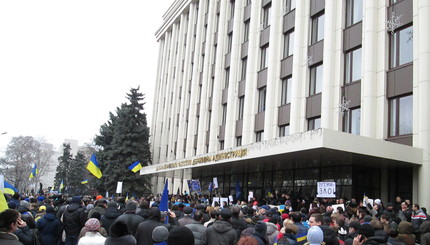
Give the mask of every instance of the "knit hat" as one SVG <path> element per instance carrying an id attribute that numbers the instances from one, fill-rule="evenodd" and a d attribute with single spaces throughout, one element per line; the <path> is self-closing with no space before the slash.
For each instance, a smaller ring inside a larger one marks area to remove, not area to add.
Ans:
<path id="1" fill-rule="evenodd" d="M 380 205 L 381 205 L 381 200 L 379 199 L 375 199 L 374 202 L 375 204 Z"/>
<path id="2" fill-rule="evenodd" d="M 232 214 L 231 210 L 229 208 L 225 208 L 221 210 L 221 215 L 222 219 L 227 221 L 228 220 L 231 218 Z"/>
<path id="3" fill-rule="evenodd" d="M 98 195 L 97 197 L 96 195 L 96 200 L 99 200 L 103 198 L 103 196 L 102 195 Z"/>
<path id="4" fill-rule="evenodd" d="M 362 224 L 358 230 L 358 234 L 366 236 L 368 238 L 373 237 L 374 235 L 374 227 L 372 225 L 368 224 Z"/>
<path id="5" fill-rule="evenodd" d="M 289 215 L 290 214 L 284 213 L 281 215 L 282 219 L 282 220 L 289 219 Z"/>
<path id="6" fill-rule="evenodd" d="M 135 211 L 137 208 L 137 204 L 135 202 L 131 201 L 127 203 L 126 206 L 126 211 Z"/>
<path id="7" fill-rule="evenodd" d="M 85 224 L 85 227 L 87 231 L 98 231 L 100 228 L 100 223 L 98 219 L 94 218 L 90 218 Z"/>
<path id="8" fill-rule="evenodd" d="M 46 213 L 54 213 L 54 208 L 52 206 L 48 206 L 46 209 Z"/>
<path id="9" fill-rule="evenodd" d="M 46 206 L 43 205 L 39 207 L 39 211 L 41 212 L 46 211 Z"/>
<path id="10" fill-rule="evenodd" d="M 40 196 L 36 199 L 41 202 L 44 201 L 45 197 L 44 196 Z"/>
<path id="11" fill-rule="evenodd" d="M 193 210 L 192 208 L 187 206 L 187 207 L 184 208 L 184 213 L 187 214 L 191 214 Z"/>
<path id="12" fill-rule="evenodd" d="M 321 228 L 318 226 L 313 226 L 308 230 L 307 239 L 310 245 L 319 245 L 323 242 L 324 238 L 323 232 Z"/>
<path id="13" fill-rule="evenodd" d="M 258 221 L 256 225 L 255 226 L 255 233 L 259 233 L 260 234 L 264 237 L 266 235 L 267 231 L 267 225 L 266 223 L 262 221 Z"/>
<path id="14" fill-rule="evenodd" d="M 169 233 L 168 229 L 164 226 L 158 226 L 153 230 L 152 235 L 152 239 L 154 243 L 158 243 L 166 241 L 168 239 Z"/>
<path id="15" fill-rule="evenodd" d="M 172 245 L 194 245 L 194 236 L 192 232 L 189 228 L 185 227 L 174 227 L 170 232 L 168 237 L 167 244 Z"/>
<path id="16" fill-rule="evenodd" d="M 76 203 L 80 204 L 81 202 L 81 197 L 79 196 L 73 196 L 71 202 L 72 203 Z"/>
<path id="17" fill-rule="evenodd" d="M 24 200 L 21 201 L 19 206 L 22 207 L 23 207 L 27 209 L 31 208 L 30 207 L 30 203 Z"/>

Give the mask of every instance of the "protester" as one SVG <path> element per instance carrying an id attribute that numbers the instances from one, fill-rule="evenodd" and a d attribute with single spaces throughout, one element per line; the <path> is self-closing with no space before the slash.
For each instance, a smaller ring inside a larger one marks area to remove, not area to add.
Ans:
<path id="1" fill-rule="evenodd" d="M 108 238 L 106 239 L 105 244 L 106 245 L 135 245 L 138 243 L 137 242 L 133 235 L 131 235 L 130 231 L 127 224 L 123 221 L 115 221 L 110 227 L 109 234 L 110 234 Z"/>
<path id="2" fill-rule="evenodd" d="M 62 225 L 60 221 L 56 217 L 54 213 L 54 209 L 51 205 L 46 208 L 46 213 L 43 217 L 38 220 L 36 224 L 39 234 L 39 238 L 42 243 L 42 244 L 46 245 L 51 244 L 57 244 L 60 238 L 62 231 Z"/>
<path id="3" fill-rule="evenodd" d="M 85 228 L 86 232 L 84 236 L 79 239 L 78 245 L 103 245 L 105 242 L 106 238 L 101 235 L 99 231 L 101 226 L 101 225 L 98 219 L 94 218 L 90 218 L 85 224 Z"/>
<path id="4" fill-rule="evenodd" d="M 13 209 L 7 209 L 0 213 L 0 244 L 17 245 L 23 245 L 19 240 L 17 236 L 13 233 L 18 229 L 18 227 L 22 221 L 20 219 L 20 213 L 17 211 Z"/>

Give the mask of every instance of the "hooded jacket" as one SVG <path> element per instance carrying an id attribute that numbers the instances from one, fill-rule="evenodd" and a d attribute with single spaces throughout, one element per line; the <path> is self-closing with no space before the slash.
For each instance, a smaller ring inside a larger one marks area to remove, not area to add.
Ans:
<path id="1" fill-rule="evenodd" d="M 259 245 L 267 245 L 269 244 L 267 238 L 266 233 L 267 235 L 267 225 L 266 223 L 262 221 L 258 221 L 255 227 L 255 232 L 254 230 L 253 237 L 257 240 L 258 244 Z"/>
<path id="2" fill-rule="evenodd" d="M 152 235 L 153 230 L 158 226 L 160 226 L 165 225 L 165 224 L 161 222 L 161 214 L 158 208 L 151 208 L 150 211 L 150 217 L 147 221 L 142 222 L 138 225 L 135 233 L 135 237 L 138 245 L 151 245 L 153 244 Z M 142 217 L 136 214 L 135 215 L 140 218 L 143 219 Z"/>
<path id="3" fill-rule="evenodd" d="M 401 221 L 398 226 L 398 239 L 403 242 L 407 245 L 415 245 L 415 235 L 411 233 L 413 233 L 413 228 L 411 223 L 406 221 Z"/>
<path id="4" fill-rule="evenodd" d="M 107 234 L 110 234 L 110 227 L 112 224 L 116 219 L 117 218 L 122 215 L 122 214 L 118 208 L 114 207 L 108 207 L 106 210 L 105 214 L 101 216 L 101 221 L 100 219 L 103 228 L 107 231 Z"/>
<path id="5" fill-rule="evenodd" d="M 274 224 L 270 222 L 267 222 L 266 225 L 267 225 L 267 229 L 266 233 L 268 240 L 269 244 L 273 244 L 273 243 L 275 239 L 278 235 L 279 234 L 278 227 Z"/>
<path id="6" fill-rule="evenodd" d="M 72 203 L 66 207 L 63 217 L 63 225 L 67 236 L 74 236 L 78 237 L 79 234 L 81 230 L 85 225 L 86 220 L 85 210 L 77 203 Z"/>
<path id="7" fill-rule="evenodd" d="M 38 229 L 39 233 L 39 238 L 44 245 L 52 244 L 56 244 L 58 241 L 62 232 L 62 227 L 61 223 L 56 217 L 53 213 L 47 213 L 41 218 L 37 221 L 36 225 Z"/>
<path id="8" fill-rule="evenodd" d="M 205 245 L 205 244 L 212 245 L 234 245 L 237 240 L 237 234 L 230 223 L 224 220 L 217 220 L 212 224 L 214 225 L 209 226 L 202 236 L 202 244 Z"/>

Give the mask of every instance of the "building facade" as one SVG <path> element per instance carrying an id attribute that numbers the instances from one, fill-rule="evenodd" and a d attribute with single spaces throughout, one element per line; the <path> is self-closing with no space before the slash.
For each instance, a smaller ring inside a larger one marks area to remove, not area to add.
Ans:
<path id="1" fill-rule="evenodd" d="M 167 11 L 162 25 L 155 35 L 160 45 L 151 134 L 152 165 L 142 169 L 140 174 L 154 174 L 154 192 L 161 192 L 166 178 L 170 180 L 169 190 L 186 189 L 186 179 L 199 179 L 204 192 L 213 178 L 217 177 L 219 185 L 218 192 L 223 195 L 234 194 L 237 182 L 246 195 L 250 192 L 259 197 L 275 191 L 300 194 L 304 197 L 315 197 L 317 182 L 336 182 L 336 197 L 361 198 L 364 194 L 390 202 L 398 195 L 423 205 L 430 205 L 430 193 L 426 192 L 427 180 L 430 176 L 430 43 L 430 2 L 426 0 L 223 0 L 176 0 Z"/>

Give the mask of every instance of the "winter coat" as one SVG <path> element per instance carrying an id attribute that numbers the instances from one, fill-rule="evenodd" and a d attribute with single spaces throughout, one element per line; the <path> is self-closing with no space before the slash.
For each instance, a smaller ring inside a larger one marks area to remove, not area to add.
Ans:
<path id="1" fill-rule="evenodd" d="M 430 245 L 430 221 L 424 221 L 421 225 L 419 229 L 420 233 L 421 233 L 420 240 L 420 245 Z"/>
<path id="2" fill-rule="evenodd" d="M 344 241 L 345 245 L 351 245 L 353 244 L 353 240 L 356 235 L 357 237 L 357 232 L 352 232 L 354 233 L 348 233 L 346 236 Z"/>
<path id="3" fill-rule="evenodd" d="M 363 242 L 363 245 L 385 245 L 387 244 L 385 240 L 384 240 L 382 236 L 373 236 L 375 237 L 371 237 L 367 239 L 367 240 Z"/>
<path id="4" fill-rule="evenodd" d="M 406 245 L 405 243 L 400 241 L 399 239 L 395 238 L 393 238 L 389 237 L 387 243 L 387 245 Z"/>
<path id="5" fill-rule="evenodd" d="M 202 243 L 202 237 L 204 232 L 206 231 L 207 227 L 206 227 L 202 224 L 200 222 L 194 221 L 193 223 L 185 225 L 185 227 L 189 228 L 193 233 L 194 239 L 194 245 L 201 245 Z"/>
<path id="6" fill-rule="evenodd" d="M 47 213 L 41 218 L 37 221 L 36 225 L 38 229 L 39 233 L 39 239 L 43 245 L 56 244 L 60 237 L 62 232 L 62 225 L 60 221 L 56 217 L 53 213 Z"/>
<path id="7" fill-rule="evenodd" d="M 134 213 L 124 213 L 124 214 L 117 217 L 115 221 L 121 221 L 125 222 L 128 226 L 129 230 L 130 230 L 131 234 L 135 234 L 136 231 L 139 224 L 145 221 L 141 216 Z"/>
<path id="8" fill-rule="evenodd" d="M 106 210 L 105 214 L 101 216 L 101 224 L 103 228 L 107 231 L 107 234 L 110 234 L 110 227 L 116 219 L 118 217 L 122 215 L 118 208 L 112 207 L 108 207 Z"/>
<path id="9" fill-rule="evenodd" d="M 202 239 L 202 244 L 204 245 L 208 244 L 209 245 L 232 245 L 236 243 L 237 239 L 237 234 L 230 223 L 226 221 L 222 220 L 216 220 L 212 225 L 208 227 L 206 231 L 204 233 Z"/>
<path id="10" fill-rule="evenodd" d="M 18 209 L 18 210 L 21 214 L 21 219 L 26 222 L 27 226 L 31 229 L 37 228 L 36 227 L 36 226 L 33 214 L 26 208 L 24 206 L 20 206 Z"/>
<path id="11" fill-rule="evenodd" d="M 63 217 L 63 226 L 67 236 L 74 236 L 78 237 L 79 234 L 87 219 L 86 220 L 85 210 L 77 203 L 72 203 L 66 207 Z"/>
<path id="12" fill-rule="evenodd" d="M 126 236 L 116 237 L 108 237 L 105 242 L 105 245 L 136 245 L 137 243 L 136 239 L 131 235 L 124 235 Z"/>
<path id="13" fill-rule="evenodd" d="M 273 243 L 275 239 L 278 235 L 279 234 L 278 227 L 274 224 L 270 222 L 267 222 L 267 229 L 266 233 L 269 243 L 269 244 L 273 244 Z"/>
<path id="14" fill-rule="evenodd" d="M 307 242 L 307 238 L 308 228 L 305 226 L 300 222 L 295 222 L 294 224 L 298 227 L 298 231 L 296 235 L 297 243 L 298 245 L 302 245 L 306 243 Z"/>
<path id="15" fill-rule="evenodd" d="M 297 242 L 295 237 L 294 234 L 288 233 L 284 233 L 282 237 L 280 238 L 279 239 L 277 244 L 280 245 L 297 245 Z"/>
<path id="16" fill-rule="evenodd" d="M 81 238 L 85 236 L 88 231 L 87 230 L 85 226 L 81 229 L 81 230 L 79 234 L 79 238 Z M 101 228 L 97 231 L 104 237 L 108 237 L 107 231 L 102 227 L 99 227 Z"/>
<path id="17" fill-rule="evenodd" d="M 21 243 L 16 235 L 12 233 L 0 232 L 0 245 L 23 245 L 23 243 Z"/>
<path id="18" fill-rule="evenodd" d="M 424 212 L 420 209 L 416 212 L 412 212 L 411 219 L 411 223 L 414 229 L 414 232 L 419 232 L 419 228 L 421 224 L 425 221 L 427 217 Z"/>
<path id="19" fill-rule="evenodd" d="M 398 239 L 403 242 L 407 245 L 415 245 L 415 236 L 413 233 L 413 228 L 411 223 L 406 221 L 401 221 L 398 226 Z"/>
<path id="20" fill-rule="evenodd" d="M 148 220 L 139 224 L 136 231 L 135 236 L 138 245 L 152 245 L 153 243 L 152 237 L 152 233 L 155 228 L 159 226 L 165 226 L 165 224 L 159 221 L 152 220 Z"/>
<path id="21" fill-rule="evenodd" d="M 93 214 L 93 213 L 98 212 L 100 215 L 101 216 L 105 214 L 106 210 L 107 209 L 103 206 L 103 203 L 96 205 L 95 207 L 91 209 L 88 213 L 87 219 L 90 219 Z"/>
<path id="22" fill-rule="evenodd" d="M 243 219 L 235 218 L 237 217 L 233 217 L 230 219 L 230 223 L 231 223 L 234 230 L 236 230 L 237 234 L 237 237 L 240 237 L 242 231 L 247 228 L 247 224 Z"/>
<path id="23" fill-rule="evenodd" d="M 408 209 L 404 211 L 401 210 L 399 211 L 397 216 L 403 221 L 406 221 L 411 222 L 411 220 L 412 210 Z"/>
<path id="24" fill-rule="evenodd" d="M 78 244 L 79 245 L 104 245 L 105 243 L 106 238 L 102 236 L 99 232 L 87 232 L 85 236 L 79 239 Z"/>
<path id="25" fill-rule="evenodd" d="M 180 227 L 185 226 L 185 225 L 190 224 L 194 222 L 194 219 L 189 215 L 185 215 L 185 216 L 179 219 L 178 222 Z"/>
<path id="26" fill-rule="evenodd" d="M 18 228 L 14 233 L 18 238 L 20 242 L 21 242 L 25 245 L 33 245 L 34 242 L 37 238 L 36 233 L 36 229 L 31 229 L 27 226 L 26 226 L 22 228 Z"/>

